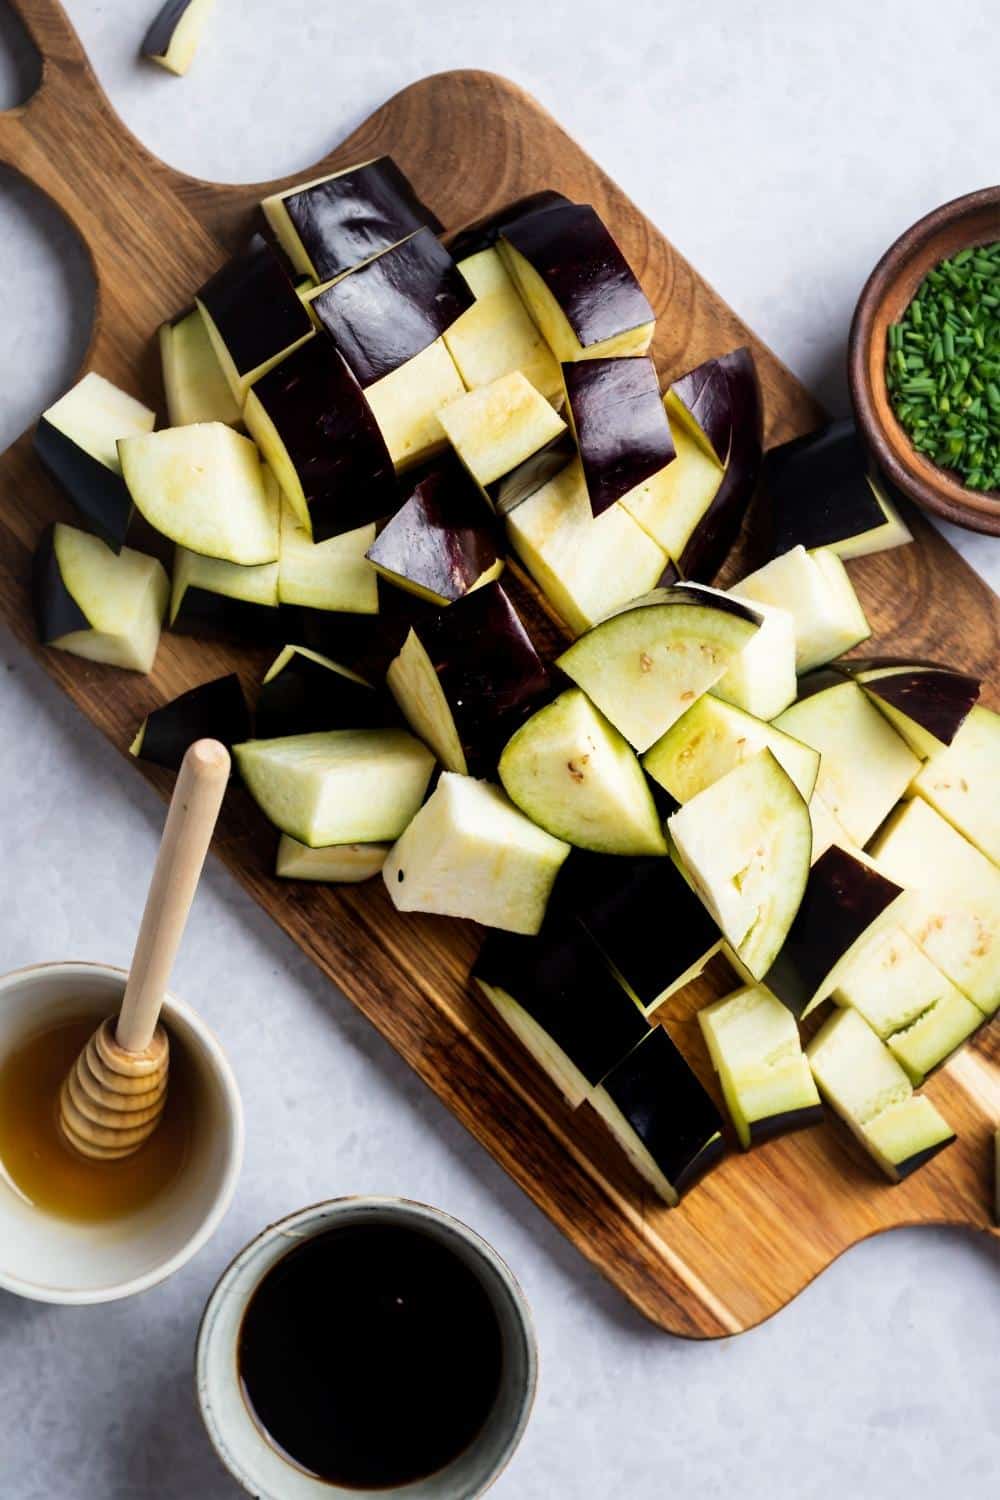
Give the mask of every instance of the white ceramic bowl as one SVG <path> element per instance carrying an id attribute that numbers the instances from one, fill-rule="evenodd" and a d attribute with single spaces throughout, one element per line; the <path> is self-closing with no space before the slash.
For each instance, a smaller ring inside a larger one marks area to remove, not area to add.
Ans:
<path id="1" fill-rule="evenodd" d="M 216 1038 L 194 1011 L 170 996 L 162 1012 L 172 1040 L 184 1050 L 190 1065 L 197 1122 L 190 1158 L 176 1179 L 147 1206 L 123 1219 L 107 1223 L 78 1223 L 39 1210 L 23 1199 L 0 1174 L 0 1287 L 24 1297 L 53 1303 L 84 1304 L 115 1300 L 146 1290 L 178 1270 L 203 1246 L 219 1224 L 231 1201 L 241 1167 L 244 1139 L 242 1107 L 235 1079 Z M 120 969 L 80 961 L 33 966 L 0 978 L 0 1058 L 37 1030 L 90 1013 L 96 1022 L 118 1009 L 127 975 Z"/>
<path id="2" fill-rule="evenodd" d="M 485 1492 L 506 1466 L 519 1443 L 530 1416 L 537 1380 L 537 1352 L 530 1310 L 516 1279 L 494 1250 L 466 1226 L 435 1209 L 402 1199 L 369 1197 L 337 1199 L 305 1209 L 271 1226 L 243 1249 L 223 1275 L 208 1302 L 199 1333 L 196 1360 L 197 1391 L 202 1415 L 214 1447 L 230 1473 L 255 1500 L 356 1500 L 359 1491 L 320 1481 L 296 1466 L 266 1439 L 245 1402 L 238 1374 L 237 1347 L 244 1311 L 263 1277 L 294 1245 L 333 1228 L 360 1223 L 402 1223 L 425 1233 L 452 1251 L 472 1270 L 488 1294 L 499 1321 L 503 1343 L 503 1364 L 499 1397 L 481 1433 L 465 1451 L 438 1473 L 400 1488 L 378 1490 L 381 1500 L 473 1500 Z"/>

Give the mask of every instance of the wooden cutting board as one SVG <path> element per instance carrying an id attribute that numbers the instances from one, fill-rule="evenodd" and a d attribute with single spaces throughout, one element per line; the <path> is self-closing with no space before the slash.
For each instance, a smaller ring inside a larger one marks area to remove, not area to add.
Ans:
<path id="1" fill-rule="evenodd" d="M 932 1080 L 927 1090 L 960 1135 L 960 1142 L 900 1187 L 888 1186 L 837 1122 L 726 1159 L 671 1212 L 652 1200 L 585 1111 L 572 1114 L 476 996 L 466 977 L 480 937 L 469 924 L 396 914 L 379 881 L 338 890 L 277 883 L 271 876 L 275 837 L 242 793 L 231 792 L 215 848 L 240 881 L 338 985 L 569 1238 L 647 1316 L 674 1334 L 712 1338 L 748 1329 L 783 1306 L 848 1246 L 890 1227 L 930 1222 L 989 1228 L 991 1130 L 1000 1119 L 1000 1022 L 994 1022 Z M 97 320 L 83 369 L 97 370 L 163 411 L 154 333 L 246 236 L 255 203 L 266 193 L 359 159 L 390 152 L 450 229 L 521 194 L 548 186 L 595 205 L 610 225 L 659 313 L 654 355 L 664 379 L 745 341 L 752 344 L 763 384 L 769 443 L 786 439 L 812 426 L 821 414 L 814 400 L 546 112 L 513 84 L 486 73 L 457 71 L 420 81 L 391 100 L 327 158 L 278 183 L 223 187 L 181 175 L 151 156 L 112 111 L 60 6 L 53 0 L 16 0 L 18 10 L 45 61 L 41 88 L 27 106 L 0 116 L 0 158 L 47 194 L 74 224 L 92 258 L 97 288 Z M 928 654 L 985 676 L 985 701 L 1000 707 L 998 600 L 935 531 L 914 514 L 916 544 L 850 565 L 881 652 Z M 124 752 L 145 712 L 192 685 L 237 668 L 249 683 L 261 660 L 223 645 L 164 635 L 153 677 L 146 679 L 43 650 L 39 658 L 87 717 Z M 30 557 L 44 523 L 74 516 L 36 463 L 27 434 L 0 461 L 0 609 L 17 636 L 36 652 L 29 600 Z M 735 983 L 722 964 L 670 1004 L 664 1021 L 704 1080 L 714 1089 L 694 1015 L 698 1007 Z M 522 577 L 510 584 L 533 635 L 548 650 L 559 640 L 553 621 Z M 137 765 L 164 792 L 163 775 Z"/>

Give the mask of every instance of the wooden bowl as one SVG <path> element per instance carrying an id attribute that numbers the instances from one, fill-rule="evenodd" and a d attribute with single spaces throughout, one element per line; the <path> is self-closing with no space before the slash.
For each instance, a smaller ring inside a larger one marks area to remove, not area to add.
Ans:
<path id="1" fill-rule="evenodd" d="M 970 530 L 1000 536 L 1000 494 L 973 491 L 963 486 L 953 474 L 935 465 L 916 451 L 893 413 L 885 379 L 888 326 L 900 318 L 929 269 L 969 245 L 1000 241 L 1000 185 L 976 191 L 939 207 L 912 226 L 890 247 L 872 272 L 862 292 L 853 318 L 848 349 L 848 370 L 851 396 L 858 426 L 881 467 L 902 492 L 922 508 Z"/>

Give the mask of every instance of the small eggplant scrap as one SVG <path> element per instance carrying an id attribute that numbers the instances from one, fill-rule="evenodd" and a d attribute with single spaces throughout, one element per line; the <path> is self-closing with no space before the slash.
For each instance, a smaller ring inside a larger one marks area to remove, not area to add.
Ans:
<path id="1" fill-rule="evenodd" d="M 338 844 L 312 849 L 286 834 L 281 834 L 276 859 L 275 874 L 281 879 L 310 881 L 331 884 L 357 884 L 372 878 L 380 873 L 391 846 L 386 843 L 358 843 Z"/>
<path id="2" fill-rule="evenodd" d="M 92 371 L 42 414 L 34 433 L 34 449 L 42 464 L 65 491 L 86 523 L 116 552 L 121 550 L 133 512 L 133 502 L 123 477 L 116 441 L 152 432 L 155 425 L 155 413 Z"/>
<path id="3" fill-rule="evenodd" d="M 324 335 L 308 340 L 260 379 L 249 391 L 245 409 L 245 422 L 299 520 L 317 543 L 380 519 L 396 509 L 396 488 L 392 460 L 366 397 L 332 342 Z"/>
<path id="4" fill-rule="evenodd" d="M 473 294 L 451 257 L 430 229 L 423 227 L 406 240 L 311 296 L 310 306 L 321 327 L 327 331 L 362 388 L 367 388 L 399 368 L 436 341 L 473 303 Z"/>
<path id="5" fill-rule="evenodd" d="M 432 749 L 447 769 L 462 774 L 491 774 L 505 742 L 551 690 L 549 677 L 508 597 L 499 583 L 491 583 L 470 593 L 426 621 L 411 628 L 400 653 L 388 668 L 387 684 L 408 723 Z"/>
<path id="6" fill-rule="evenodd" d="M 203 737 L 215 739 L 230 747 L 248 738 L 252 731 L 251 717 L 238 677 L 233 673 L 194 688 L 150 713 L 143 722 L 130 748 L 131 755 L 177 772 L 190 745 Z"/>
<path id="7" fill-rule="evenodd" d="M 387 250 L 425 226 L 435 233 L 442 231 L 440 221 L 419 198 L 408 180 L 390 156 L 382 156 L 287 190 L 263 200 L 262 209 L 274 233 L 298 273 L 312 278 L 317 285 L 325 284 Z"/>
<path id="8" fill-rule="evenodd" d="M 396 586 L 441 607 L 498 578 L 505 564 L 495 523 L 486 510 L 477 487 L 458 463 L 441 465 L 418 484 L 408 500 L 379 533 L 365 554 L 378 573 Z"/>
<path id="9" fill-rule="evenodd" d="M 671 463 L 676 453 L 653 362 L 647 355 L 615 358 L 596 358 L 563 365 L 562 374 L 565 385 L 567 414 L 574 432 L 594 516 L 598 516 Z"/>
<path id="10" fill-rule="evenodd" d="M 683 578 L 710 583 L 721 567 L 737 538 L 756 489 L 763 452 L 763 404 L 755 363 L 748 348 L 741 347 L 718 360 L 728 381 L 731 410 L 731 435 L 725 469 L 721 482 L 707 508 L 701 516 L 676 561 Z"/>
<path id="11" fill-rule="evenodd" d="M 602 1085 L 590 1093 L 589 1101 L 635 1168 L 669 1206 L 676 1206 L 683 1192 L 725 1154 L 721 1117 L 714 1103 L 663 1027 L 657 1027 L 606 1077 Z"/>
<path id="12" fill-rule="evenodd" d="M 592 206 L 565 203 L 523 216 L 504 227 L 498 242 L 506 264 L 528 308 L 560 363 L 581 359 L 645 353 L 651 343 L 656 315 L 615 240 Z"/>
<path id="13" fill-rule="evenodd" d="M 314 333 L 313 322 L 280 259 L 265 238 L 255 234 L 245 249 L 228 261 L 199 291 L 195 300 L 235 400 L 242 411 L 250 386 Z"/>
<path id="14" fill-rule="evenodd" d="M 216 0 L 166 0 L 147 32 L 142 45 L 142 55 L 177 76 L 184 76 L 190 67 L 201 42 L 205 27 L 215 8 Z"/>

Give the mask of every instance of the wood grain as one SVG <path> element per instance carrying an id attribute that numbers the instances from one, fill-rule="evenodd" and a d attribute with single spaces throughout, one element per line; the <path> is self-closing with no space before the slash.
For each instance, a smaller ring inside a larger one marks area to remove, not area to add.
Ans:
<path id="1" fill-rule="evenodd" d="M 988 1229 L 991 1127 L 1000 1116 L 1000 1050 L 996 1023 L 933 1079 L 927 1090 L 960 1134 L 960 1142 L 900 1187 L 888 1187 L 836 1122 L 725 1160 L 671 1212 L 651 1200 L 585 1110 L 572 1114 L 476 996 L 466 978 L 480 935 L 468 924 L 395 913 L 380 882 L 338 889 L 278 884 L 272 877 L 275 836 L 241 792 L 228 797 L 214 847 L 244 886 L 364 1013 L 579 1249 L 649 1318 L 678 1335 L 714 1337 L 746 1330 L 782 1307 L 841 1252 L 864 1237 L 901 1224 L 950 1223 Z M 55 0 L 22 0 L 16 5 L 46 60 L 40 93 L 23 109 L 0 118 L 0 158 L 39 186 L 73 222 L 93 257 L 98 315 L 86 364 L 164 410 L 152 341 L 158 321 L 179 309 L 247 231 L 257 199 L 283 185 L 220 186 L 184 177 L 152 158 L 114 115 Z M 484 73 L 458 72 L 425 79 L 391 100 L 328 157 L 284 182 L 390 151 L 449 228 L 458 227 L 512 197 L 548 186 L 595 205 L 613 228 L 659 314 L 654 356 L 664 378 L 744 341 L 752 344 L 762 377 L 769 442 L 807 429 L 820 415 L 817 404 L 624 195 L 539 106 L 511 83 Z M 914 514 L 915 545 L 851 564 L 880 649 L 940 657 L 987 677 L 987 701 L 1000 702 L 998 601 L 946 543 Z M 39 658 L 85 714 L 123 753 L 146 711 L 199 682 L 234 668 L 250 681 L 261 659 L 216 643 L 165 635 L 152 677 L 145 679 L 48 651 Z M 43 524 L 71 513 L 36 464 L 26 435 L 0 461 L 0 608 L 16 634 L 36 652 L 28 595 L 30 553 Z M 697 1007 L 734 984 L 722 962 L 670 1004 L 665 1022 L 705 1081 L 714 1088 L 694 1017 Z M 539 646 L 550 651 L 559 639 L 553 620 L 524 579 L 514 579 L 516 599 Z M 143 765 L 139 768 L 165 793 L 170 779 Z M 730 560 L 725 576 L 737 574 L 746 552 Z"/>

